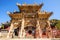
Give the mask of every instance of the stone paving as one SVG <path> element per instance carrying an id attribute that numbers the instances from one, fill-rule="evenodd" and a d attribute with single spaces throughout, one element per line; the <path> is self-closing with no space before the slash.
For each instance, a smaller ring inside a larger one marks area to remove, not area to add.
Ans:
<path id="1" fill-rule="evenodd" d="M 39 38 L 35 39 L 24 39 L 12 38 L 14 39 L 8 38 L 4 38 L 6 39 L 1 38 L 0 40 L 60 40 L 60 38 L 51 38 L 53 39 L 49 38 L 43 38 L 37 39 Z"/>

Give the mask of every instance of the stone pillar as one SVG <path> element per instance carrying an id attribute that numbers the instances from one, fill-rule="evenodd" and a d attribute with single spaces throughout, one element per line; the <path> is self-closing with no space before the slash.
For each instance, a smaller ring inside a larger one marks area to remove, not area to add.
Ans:
<path id="1" fill-rule="evenodd" d="M 11 23 L 10 29 L 7 35 L 7 38 L 12 38 L 14 30 L 13 29 L 14 25 L 13 27 L 13 23 Z"/>
<path id="2" fill-rule="evenodd" d="M 50 26 L 50 21 L 49 20 L 47 21 L 49 28 Z"/>
<path id="3" fill-rule="evenodd" d="M 37 20 L 37 26 L 36 24 L 37 28 L 36 30 L 38 30 L 38 34 L 40 35 L 38 35 L 40 39 L 42 36 L 42 32 L 40 27 L 39 20 Z"/>
<path id="4" fill-rule="evenodd" d="M 23 31 L 23 35 L 22 33 L 23 37 L 24 39 L 26 34 L 24 28 Z"/>
<path id="5" fill-rule="evenodd" d="M 19 33 L 19 37 L 21 38 L 25 37 L 24 30 L 24 19 L 23 17 L 22 22 L 21 29 Z"/>
<path id="6" fill-rule="evenodd" d="M 49 31 L 51 32 L 47 32 L 48 37 L 51 38 L 52 38 L 52 30 L 50 26 L 50 21 L 49 20 L 47 21 L 48 25 L 47 31 Z"/>

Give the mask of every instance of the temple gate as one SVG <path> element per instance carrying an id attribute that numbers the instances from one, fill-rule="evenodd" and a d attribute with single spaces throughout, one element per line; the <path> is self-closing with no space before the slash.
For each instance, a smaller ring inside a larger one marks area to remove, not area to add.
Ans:
<path id="1" fill-rule="evenodd" d="M 17 4 L 18 8 L 19 8 L 19 12 L 16 12 L 16 11 L 14 12 L 13 13 L 9 12 L 9 14 L 8 14 L 11 17 L 11 26 L 10 26 L 10 29 L 8 35 L 7 36 L 8 39 L 9 37 L 15 37 L 13 35 L 14 34 L 14 29 L 20 28 L 18 30 L 20 30 L 17 32 L 18 33 L 18 36 L 17 37 L 19 37 L 19 38 L 43 38 L 44 35 L 45 37 L 48 36 L 50 38 L 50 37 L 53 37 L 51 36 L 51 32 L 50 32 L 50 34 L 48 33 L 48 30 L 51 31 L 51 29 L 50 29 L 50 22 L 49 22 L 49 18 L 52 15 L 52 12 L 41 11 L 41 8 L 42 8 L 43 4 L 39 4 L 38 6 L 37 4 L 30 5 L 30 4 L 23 4 L 23 5 Z M 48 28 L 49 28 L 49 29 Z M 49 29 L 50 29 L 50 30 Z M 45 36 L 46 35 L 46 36 Z"/>

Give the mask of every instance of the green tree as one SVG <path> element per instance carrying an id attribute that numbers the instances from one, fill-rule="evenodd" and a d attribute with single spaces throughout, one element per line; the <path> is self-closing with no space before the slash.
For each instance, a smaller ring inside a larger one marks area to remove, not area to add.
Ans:
<path id="1" fill-rule="evenodd" d="M 59 31 L 60 29 L 60 20 L 54 19 L 50 20 L 50 22 L 54 24 Z"/>
<path id="2" fill-rule="evenodd" d="M 2 23 L 1 28 L 4 29 L 4 24 L 3 25 Z"/>
<path id="3" fill-rule="evenodd" d="M 57 29 L 59 29 L 60 31 L 60 21 L 59 19 L 56 25 Z"/>

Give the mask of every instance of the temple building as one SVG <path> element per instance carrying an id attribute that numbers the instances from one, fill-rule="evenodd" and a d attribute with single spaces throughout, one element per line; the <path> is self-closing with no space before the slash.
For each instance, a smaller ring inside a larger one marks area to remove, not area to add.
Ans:
<path id="1" fill-rule="evenodd" d="M 15 36 L 17 36 L 19 38 L 42 38 L 46 37 L 47 38 L 51 38 L 52 36 L 51 32 L 50 23 L 49 19 L 52 14 L 52 12 L 41 11 L 41 9 L 43 5 L 43 3 L 41 4 L 23 4 L 21 5 L 17 3 L 18 9 L 19 7 L 19 12 L 16 11 L 12 13 L 13 12 L 8 12 L 9 17 L 10 15 L 11 20 L 11 24 L 9 32 L 7 36 L 8 39 L 9 37 L 12 38 Z"/>

